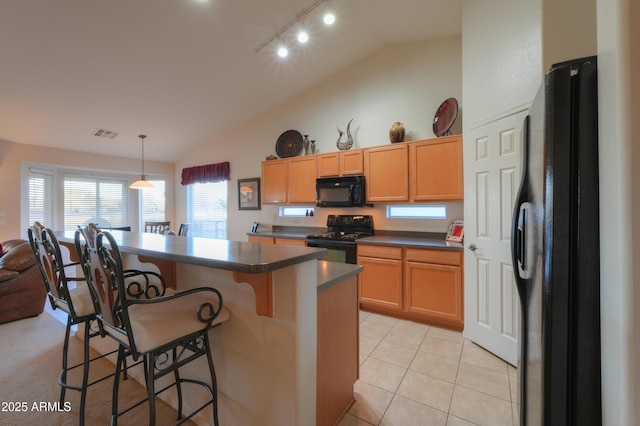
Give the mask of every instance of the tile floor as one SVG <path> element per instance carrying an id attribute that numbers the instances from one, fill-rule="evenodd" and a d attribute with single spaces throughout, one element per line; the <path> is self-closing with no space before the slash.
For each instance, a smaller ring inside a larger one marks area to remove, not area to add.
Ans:
<path id="1" fill-rule="evenodd" d="M 360 315 L 360 378 L 354 386 L 356 402 L 337 426 L 454 426 L 477 425 L 497 426 L 504 425 L 515 426 L 519 425 L 517 369 L 463 337 L 461 333 L 440 328 L 362 311 Z M 66 323 L 66 313 L 59 310 L 53 311 L 47 302 L 44 308 L 51 314 L 57 317 L 62 323 Z"/>
<path id="2" fill-rule="evenodd" d="M 463 337 L 461 333 L 413 322 L 361 311 L 360 316 L 360 377 L 354 388 L 356 401 L 338 426 L 362 426 L 375 425 L 388 426 L 443 425 L 451 426 L 474 425 L 519 425 L 518 386 L 517 369 Z"/>

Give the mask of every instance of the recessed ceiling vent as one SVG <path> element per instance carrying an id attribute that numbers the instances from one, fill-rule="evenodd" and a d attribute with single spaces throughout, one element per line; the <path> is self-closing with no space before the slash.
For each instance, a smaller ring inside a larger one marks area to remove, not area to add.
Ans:
<path id="1" fill-rule="evenodd" d="M 114 131 L 103 129 L 96 129 L 93 134 L 94 136 L 108 138 L 108 139 L 112 139 L 116 138 L 119 134 L 119 133 Z"/>

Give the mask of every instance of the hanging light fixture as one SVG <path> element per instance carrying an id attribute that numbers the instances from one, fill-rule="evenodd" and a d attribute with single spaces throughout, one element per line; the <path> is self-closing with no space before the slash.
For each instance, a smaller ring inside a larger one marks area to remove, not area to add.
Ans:
<path id="1" fill-rule="evenodd" d="M 144 140 L 146 137 L 146 135 L 141 135 L 137 136 L 141 139 L 142 149 L 142 168 L 141 179 L 134 182 L 130 185 L 130 189 L 143 189 L 156 188 L 151 182 L 147 181 L 145 172 L 144 171 Z"/>

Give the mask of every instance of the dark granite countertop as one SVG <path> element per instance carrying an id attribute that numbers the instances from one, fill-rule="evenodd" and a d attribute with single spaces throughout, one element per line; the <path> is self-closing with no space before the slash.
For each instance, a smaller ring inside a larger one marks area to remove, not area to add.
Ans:
<path id="1" fill-rule="evenodd" d="M 326 232 L 327 227 L 307 227 L 285 226 L 274 226 L 273 229 L 260 231 L 253 233 L 247 233 L 248 236 L 272 238 L 306 239 L 307 235 Z"/>
<path id="2" fill-rule="evenodd" d="M 427 248 L 458 251 L 464 251 L 464 246 L 462 243 L 446 242 L 444 233 L 422 232 L 392 231 L 376 230 L 376 235 L 357 240 L 358 244 L 398 246 L 418 248 Z M 267 230 L 254 233 L 247 233 L 247 235 L 260 237 L 275 238 L 305 239 L 308 234 L 325 232 L 327 228 L 315 228 L 295 227 L 275 227 L 271 230 Z"/>
<path id="3" fill-rule="evenodd" d="M 121 231 L 109 231 L 114 237 L 122 253 L 128 253 L 177 262 L 233 271 L 249 273 L 260 273 L 269 272 L 320 257 L 327 249 L 281 245 L 267 245 L 254 243 L 193 237 L 188 237 Z M 65 231 L 56 233 L 57 238 L 62 242 L 73 244 L 75 231 Z"/>
<path id="4" fill-rule="evenodd" d="M 325 261 L 318 261 L 318 274 L 317 279 L 318 285 L 317 289 L 320 291 L 337 283 L 343 280 L 359 273 L 363 270 L 362 266 L 344 263 Z"/>
<path id="5" fill-rule="evenodd" d="M 444 237 L 440 238 L 430 238 L 390 235 L 377 235 L 356 240 L 358 244 L 395 246 L 399 246 L 415 248 L 436 249 L 444 250 L 463 251 L 464 245 L 461 243 L 450 242 L 446 241 Z"/>

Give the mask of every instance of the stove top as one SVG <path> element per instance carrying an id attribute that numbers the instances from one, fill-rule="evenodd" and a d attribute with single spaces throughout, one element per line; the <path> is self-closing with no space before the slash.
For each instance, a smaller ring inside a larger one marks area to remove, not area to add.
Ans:
<path id="1" fill-rule="evenodd" d="M 373 222 L 372 216 L 368 215 L 329 215 L 327 220 L 328 232 L 317 234 L 313 234 L 306 237 L 310 239 L 329 240 L 351 242 L 361 238 L 374 235 Z"/>

